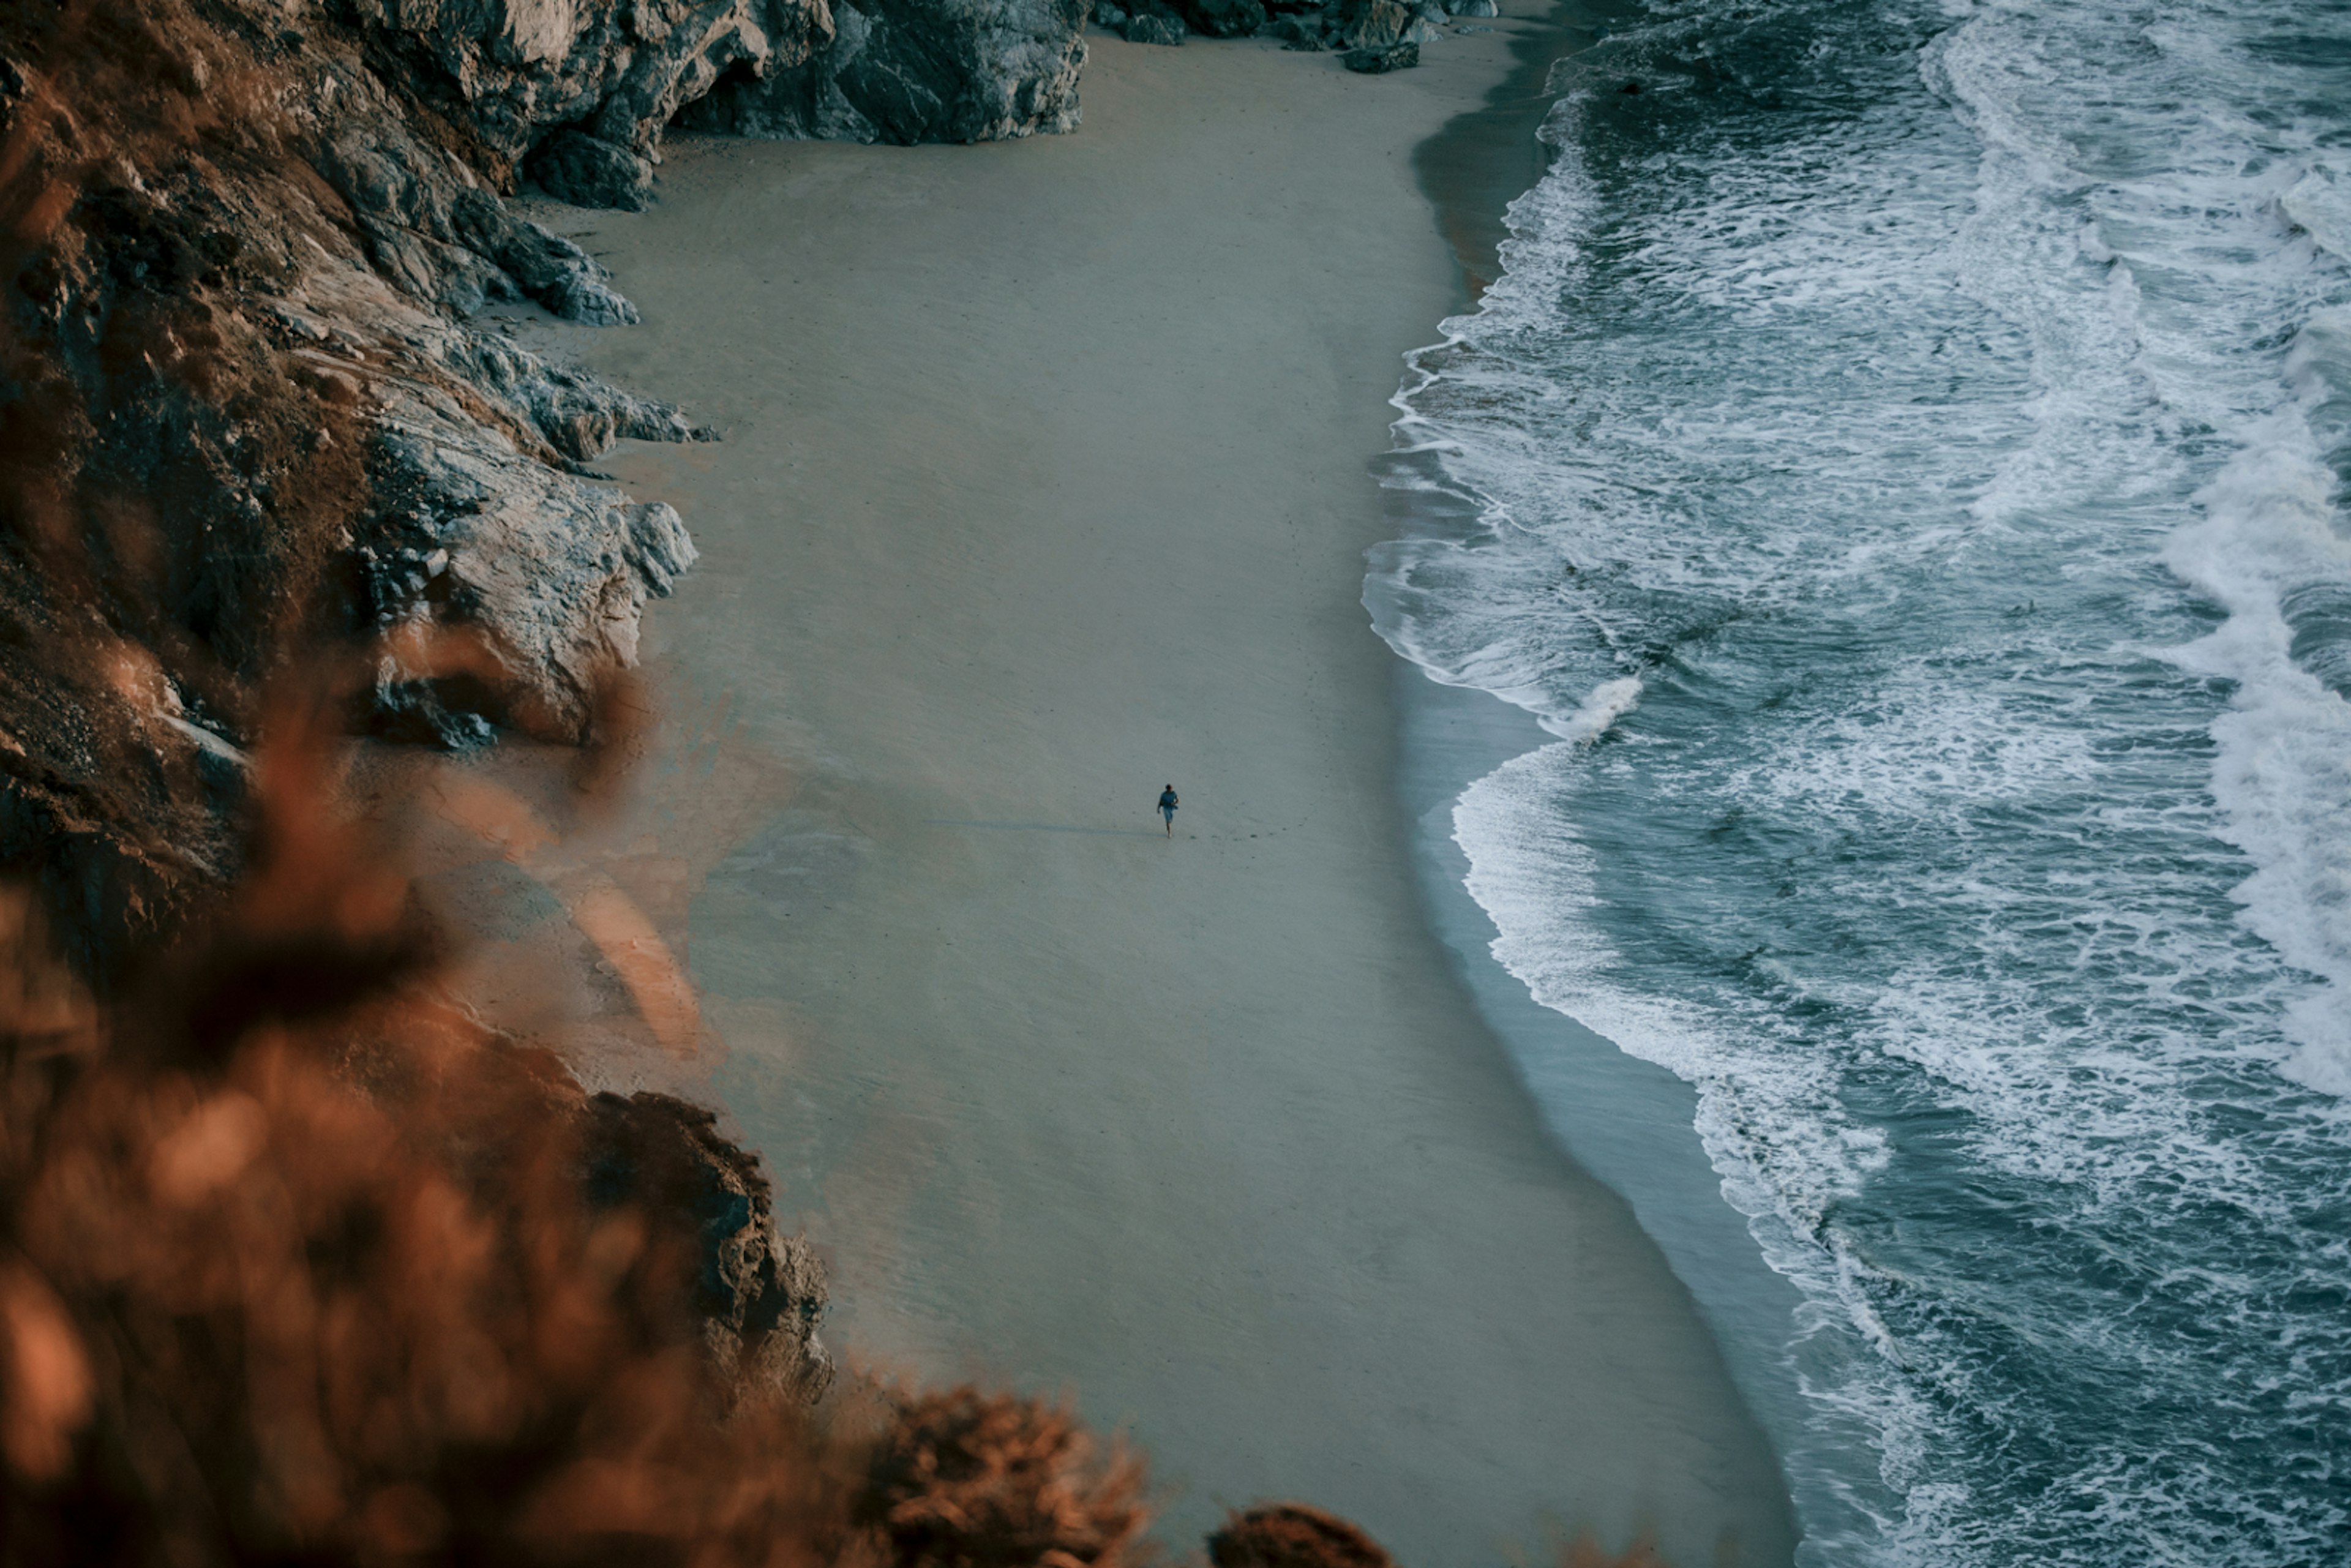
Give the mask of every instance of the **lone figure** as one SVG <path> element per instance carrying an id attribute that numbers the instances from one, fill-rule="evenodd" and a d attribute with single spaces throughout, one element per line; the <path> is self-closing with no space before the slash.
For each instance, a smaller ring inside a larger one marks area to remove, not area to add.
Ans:
<path id="1" fill-rule="evenodd" d="M 1163 792 L 1158 800 L 1157 808 L 1165 821 L 1167 836 L 1172 837 L 1172 823 L 1178 806 L 1178 798 L 1172 783 L 1164 787 Z"/>

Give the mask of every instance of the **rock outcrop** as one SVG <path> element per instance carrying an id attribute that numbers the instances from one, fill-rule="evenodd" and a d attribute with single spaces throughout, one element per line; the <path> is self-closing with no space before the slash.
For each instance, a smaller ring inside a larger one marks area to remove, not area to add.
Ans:
<path id="1" fill-rule="evenodd" d="M 1179 0 L 1178 8 L 1186 25 L 1194 31 L 1214 38 L 1252 36 L 1266 25 L 1269 12 L 1258 0 Z"/>
<path id="2" fill-rule="evenodd" d="M 1419 62 L 1419 45 L 1414 42 L 1397 42 L 1383 45 L 1361 47 L 1346 50 L 1339 56 L 1341 63 L 1349 71 L 1363 74 L 1380 74 L 1416 67 Z"/>
<path id="3" fill-rule="evenodd" d="M 828 1295 L 824 1270 L 803 1239 L 781 1237 L 774 1220 L 771 1186 L 757 1157 L 717 1134 L 714 1113 L 682 1100 L 649 1092 L 622 1096 L 603 1092 L 586 1101 L 586 1171 L 590 1201 L 603 1207 L 632 1203 L 693 1230 L 700 1238 L 695 1301 L 712 1357 L 730 1382 L 757 1384 L 809 1403 L 822 1395 L 835 1369 L 817 1333 Z"/>
<path id="4" fill-rule="evenodd" d="M 476 317 L 488 304 L 528 300 L 570 321 L 625 327 L 637 313 L 594 259 L 506 201 L 526 181 L 573 204 L 636 206 L 650 199 L 664 130 L 678 118 L 765 135 L 968 141 L 1074 126 L 1082 0 L 72 0 L 0 19 L 0 188 L 12 289 L 0 325 L 11 467 L 0 478 L 0 631 L 22 654 L 0 662 L 0 862 L 47 888 L 65 938 L 87 963 L 234 870 L 233 816 L 265 686 L 332 645 L 383 642 L 369 709 L 386 732 L 454 746 L 480 742 L 508 723 L 561 738 L 585 736 L 597 673 L 634 662 L 640 613 L 695 554 L 674 510 L 634 503 L 589 466 L 616 438 L 695 439 L 684 416 L 524 352 Z"/>
<path id="5" fill-rule="evenodd" d="M 736 68 L 679 117 L 680 125 L 707 131 L 760 137 L 892 142 L 969 142 L 1073 130 L 1079 122 L 1078 78 L 1085 57 L 1086 0 L 868 0 L 862 7 L 841 0 L 831 10 L 831 37 L 802 60 Z"/>
<path id="6" fill-rule="evenodd" d="M 1119 0 L 1095 0 L 1092 18 L 1097 26 L 1120 32 L 1131 43 L 1181 44 L 1188 32 L 1217 37 L 1270 36 L 1292 51 L 1338 50 L 1349 69 L 1374 74 L 1418 64 L 1417 48 L 1399 53 L 1396 46 L 1415 46 L 1440 39 L 1455 16 L 1495 16 L 1497 0 L 1173 0 L 1172 5 L 1155 0 L 1128 5 Z"/>

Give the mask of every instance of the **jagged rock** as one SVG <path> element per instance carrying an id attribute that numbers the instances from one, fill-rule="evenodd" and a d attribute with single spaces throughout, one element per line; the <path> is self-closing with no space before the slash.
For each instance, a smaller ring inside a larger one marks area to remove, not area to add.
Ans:
<path id="1" fill-rule="evenodd" d="M 500 180 L 551 135 L 567 131 L 591 136 L 642 157 L 654 158 L 661 131 L 681 106 L 705 94 L 730 69 L 767 71 L 799 64 L 832 38 L 832 20 L 825 0 L 637 0 L 631 4 L 580 4 L 575 0 L 339 0 L 373 61 L 393 68 L 411 89 L 466 133 Z"/>
<path id="2" fill-rule="evenodd" d="M 623 438 L 685 442 L 697 434 L 682 413 L 549 362 L 498 336 L 417 308 L 362 267 L 319 266 L 304 274 L 275 311 L 297 372 L 354 382 L 364 412 L 371 500 L 351 532 L 368 622 L 386 634 L 404 628 L 477 636 L 497 662 L 497 681 L 422 674 L 388 651 L 377 670 L 378 720 L 388 734 L 455 747 L 482 743 L 523 704 L 538 731 L 584 735 L 600 675 L 635 664 L 642 609 L 648 596 L 663 596 L 695 556 L 678 514 L 666 505 L 643 506 L 574 471 Z"/>
<path id="3" fill-rule="evenodd" d="M 1340 12 L 1338 37 L 1342 47 L 1353 51 L 1381 48 L 1399 42 L 1414 18 L 1398 0 L 1344 0 Z"/>
<path id="4" fill-rule="evenodd" d="M 1345 69 L 1361 74 L 1379 74 L 1416 67 L 1419 62 L 1419 50 L 1417 43 L 1403 42 L 1374 47 L 1358 47 L 1343 52 L 1339 57 Z"/>
<path id="5" fill-rule="evenodd" d="M 1285 48 L 1294 51 L 1319 51 L 1323 47 L 1322 39 L 1323 26 L 1319 14 L 1277 16 L 1269 24 L 1265 32 L 1283 42 Z"/>
<path id="6" fill-rule="evenodd" d="M 10 125 L 12 166 L 81 197 L 27 259 L 0 325 L 13 412 L 43 411 L 34 462 L 50 465 L 78 507 L 112 497 L 161 497 L 155 603 L 127 586 L 101 605 L 29 578 L 0 580 L 0 635 L 44 654 L 0 661 L 0 860 L 35 867 L 66 918 L 59 935 L 94 969 L 105 945 L 167 923 L 174 899 L 235 871 L 223 812 L 261 690 L 284 655 L 291 604 L 365 630 L 415 623 L 477 634 L 500 660 L 499 695 L 391 661 L 377 686 L 382 723 L 448 745 L 481 740 L 517 702 L 559 729 L 580 727 L 598 672 L 634 658 L 640 608 L 694 558 L 675 512 L 635 504 L 580 468 L 618 435 L 685 439 L 683 417 L 524 354 L 462 319 L 495 300 L 530 299 L 570 321 L 625 326 L 637 313 L 579 245 L 516 214 L 503 199 L 524 174 L 570 203 L 642 205 L 670 121 L 761 134 L 892 141 L 968 141 L 1074 128 L 1085 0 L 90 0 L 71 13 L 112 41 L 87 51 L 59 34 L 56 7 L 19 7 L 0 17 L 0 109 L 53 95 L 62 112 Z M 192 696 L 175 723 L 92 674 L 144 661 Z M 138 60 L 136 90 L 112 61 Z"/>
<path id="7" fill-rule="evenodd" d="M 780 1237 L 774 1222 L 771 1184 L 754 1155 L 717 1134 L 713 1113 L 667 1095 L 643 1092 L 627 1097 L 605 1092 L 587 1101 L 586 1166 L 590 1200 L 604 1207 L 631 1203 L 690 1220 L 702 1240 L 695 1302 L 705 1322 L 705 1342 L 723 1372 L 738 1382 L 758 1384 L 812 1403 L 830 1384 L 834 1368 L 816 1330 L 828 1296 L 823 1269 L 803 1239 Z"/>
<path id="8" fill-rule="evenodd" d="M 1134 13 L 1124 26 L 1123 37 L 1131 43 L 1166 46 L 1180 46 L 1184 43 L 1186 30 L 1183 21 L 1171 11 L 1154 8 Z"/>
<path id="9" fill-rule="evenodd" d="M 832 6 L 834 37 L 800 65 L 758 73 L 734 71 L 678 118 L 683 126 L 710 131 L 783 139 L 832 139 L 910 144 L 929 141 L 967 142 L 1071 131 L 1078 124 L 1078 76 L 1086 56 L 1082 32 L 1089 0 L 873 0 L 856 7 L 844 1 Z"/>
<path id="10" fill-rule="evenodd" d="M 1095 0 L 1091 15 L 1091 20 L 1093 26 L 1114 30 L 1123 28 L 1129 19 L 1129 11 L 1107 0 Z"/>
<path id="11" fill-rule="evenodd" d="M 540 142 L 530 153 L 524 171 L 544 190 L 559 200 L 578 205 L 641 211 L 650 204 L 653 183 L 653 163 L 630 149 L 591 135 L 569 130 L 559 131 Z"/>
<path id="12" fill-rule="evenodd" d="M 1496 0 L 1445 0 L 1444 9 L 1447 16 L 1457 17 L 1493 17 L 1499 15 Z"/>
<path id="13" fill-rule="evenodd" d="M 317 171 L 347 204 L 372 263 L 404 293 L 461 314 L 478 309 L 489 299 L 528 298 L 568 319 L 597 325 L 627 325 L 638 319 L 632 306 L 611 288 L 606 272 L 571 243 L 514 214 L 461 157 L 416 133 L 408 116 L 351 50 L 322 40 L 287 66 L 298 85 L 297 101 L 322 133 L 314 155 Z"/>
<path id="14" fill-rule="evenodd" d="M 1443 36 L 1441 29 L 1437 26 L 1416 16 L 1404 30 L 1398 41 L 1416 45 L 1435 41 Z"/>
<path id="15" fill-rule="evenodd" d="M 1264 26 L 1268 14 L 1259 0 L 1176 0 L 1177 7 L 1190 29 L 1214 38 L 1251 36 Z"/>

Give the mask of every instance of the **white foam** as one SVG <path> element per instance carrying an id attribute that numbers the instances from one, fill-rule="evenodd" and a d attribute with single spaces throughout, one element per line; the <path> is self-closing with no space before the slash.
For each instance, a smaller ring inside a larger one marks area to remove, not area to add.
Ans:
<path id="1" fill-rule="evenodd" d="M 2287 407 L 2254 426 L 2240 454 L 2197 496 L 2205 516 L 2172 537 L 2164 557 L 2181 576 L 2226 607 L 2229 618 L 2220 630 L 2174 653 L 2182 664 L 2235 682 L 2231 712 L 2213 727 L 2220 749 L 2213 778 L 2214 793 L 2230 819 L 2225 833 L 2259 868 L 2236 889 L 2247 923 L 2294 966 L 2327 982 L 2293 1003 L 2286 1017 L 2294 1049 L 2285 1067 L 2298 1081 L 2337 1096 L 2351 1094 L 2351 706 L 2295 661 L 2283 604 L 2293 589 L 2312 582 L 2351 582 L 2351 552 L 2330 499 L 2335 476 L 2320 458 L 2302 409 Z"/>
<path id="2" fill-rule="evenodd" d="M 1566 740 L 1585 745 L 1594 742 L 1614 726 L 1618 719 L 1636 706 L 1644 685 L 1639 676 L 1626 676 L 1598 685 L 1582 705 L 1563 720 L 1543 719 L 1544 727 Z"/>
<path id="3" fill-rule="evenodd" d="M 1586 133 L 1646 50 L 1734 25 L 1715 7 L 1673 5 L 1579 79 L 1547 129 L 1562 162 L 1518 204 L 1506 277 L 1413 364 L 1397 440 L 1479 519 L 1376 551 L 1365 594 L 1382 634 L 1438 680 L 1501 695 L 1560 738 L 1472 784 L 1452 819 L 1499 962 L 1537 997 L 1698 1086 L 1699 1136 L 1769 1261 L 1807 1295 L 1780 1363 L 1816 1415 L 1787 1445 L 1812 1563 L 2297 1564 L 2351 1540 L 2351 1515 L 2309 1485 L 2327 1419 L 2351 1419 L 2351 1329 L 2305 1303 L 2351 1283 L 2351 1246 L 2325 1217 L 2351 1198 L 2351 1111 L 2301 1092 L 2351 1092 L 2351 706 L 2302 639 L 2351 650 L 2351 549 L 2334 501 L 2351 403 L 2343 94 L 2249 47 L 2323 25 L 2284 0 L 2152 16 L 2102 0 L 2043 8 L 1954 3 L 1910 85 L 1784 82 L 1795 130 L 1716 146 L 1702 118 L 1642 167 L 1593 162 Z M 2261 1443 L 2294 1461 L 2093 1411 L 2064 1420 L 2002 1380 L 2043 1339 L 2153 1388 L 2202 1391 L 2207 1406 L 2281 1390 Z M 2162 1273 L 2133 1311 L 2057 1271 L 2036 1279 L 1886 1206 L 1923 1161 L 1949 1160 L 1952 1184 L 2032 1208 L 2032 1246 Z M 1819 58 L 1900 2 L 1814 13 L 1799 1 L 1751 25 L 1817 27 Z M 2011 1476 L 2043 1432 L 2065 1425 L 2062 1450 Z M 1724 46 L 1714 67 L 1752 83 L 1753 57 Z M 2199 1342 L 2151 1321 L 2181 1302 Z"/>

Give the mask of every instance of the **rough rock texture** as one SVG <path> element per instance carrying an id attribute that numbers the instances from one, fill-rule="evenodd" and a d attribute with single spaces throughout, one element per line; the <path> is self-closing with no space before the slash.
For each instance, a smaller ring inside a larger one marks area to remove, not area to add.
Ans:
<path id="1" fill-rule="evenodd" d="M 1267 35 L 1281 40 L 1288 50 L 1309 52 L 1322 50 L 1323 29 L 1321 17 L 1317 15 L 1285 15 L 1275 16 L 1266 29 Z"/>
<path id="2" fill-rule="evenodd" d="M 716 89 L 711 120 L 765 134 L 964 141 L 1074 126 L 1082 0 L 877 0 L 866 9 L 789 0 L 68 0 L 0 16 L 0 256 L 12 284 L 0 308 L 0 434 L 11 458 L 0 481 L 0 862 L 39 881 L 85 964 L 234 870 L 234 823 L 265 688 L 329 648 L 401 632 L 374 664 L 374 722 L 394 734 L 464 745 L 514 722 L 553 736 L 584 736 L 596 673 L 634 660 L 640 608 L 695 557 L 676 513 L 632 502 L 586 467 L 616 438 L 691 439 L 683 416 L 533 358 L 472 317 L 494 302 L 527 300 L 580 323 L 624 327 L 637 313 L 576 243 L 517 214 L 504 199 L 526 178 L 573 203 L 639 206 L 649 198 L 664 127 Z M 456 639 L 472 650 L 455 671 L 443 655 Z"/>
<path id="3" fill-rule="evenodd" d="M 834 37 L 826 0 L 333 0 L 334 17 L 357 36 L 384 78 L 400 82 L 463 132 L 493 182 L 508 187 L 517 167 L 543 180 L 553 193 L 588 205 L 623 205 L 649 183 L 662 130 L 682 106 L 702 97 L 730 69 L 758 73 L 799 65 Z"/>
<path id="4" fill-rule="evenodd" d="M 1419 62 L 1419 47 L 1417 42 L 1401 42 L 1381 46 L 1353 48 L 1341 54 L 1340 61 L 1346 69 L 1362 74 L 1380 74 L 1416 67 Z"/>
<path id="5" fill-rule="evenodd" d="M 1079 124 L 1078 76 L 1086 56 L 1082 34 L 1089 0 L 869 0 L 861 7 L 842 2 L 831 7 L 831 37 L 801 62 L 737 68 L 678 117 L 678 124 L 705 131 L 786 139 L 829 139 L 906 144 L 933 141 L 967 142 L 1070 131 Z"/>
<path id="6" fill-rule="evenodd" d="M 1187 26 L 1194 31 L 1214 37 L 1250 37 L 1267 23 L 1267 9 L 1257 0 L 1178 0 L 1178 7 Z"/>
<path id="7" fill-rule="evenodd" d="M 1338 16 L 1338 45 L 1347 50 L 1378 49 L 1400 42 L 1415 19 L 1411 12 L 1398 0 L 1343 0 Z"/>
<path id="8" fill-rule="evenodd" d="M 636 1202 L 664 1215 L 684 1216 L 702 1239 L 695 1303 L 705 1323 L 705 1341 L 721 1369 L 736 1380 L 756 1382 L 812 1402 L 829 1385 L 835 1369 L 816 1331 L 828 1297 L 824 1270 L 802 1238 L 781 1238 L 774 1223 L 771 1186 L 757 1157 L 716 1134 L 715 1115 L 684 1101 L 648 1092 L 622 1097 L 607 1092 L 587 1101 L 587 1173 L 590 1200 L 604 1207 Z"/>
<path id="9" fill-rule="evenodd" d="M 680 441 L 697 435 L 681 413 L 549 363 L 503 339 L 417 307 L 369 269 L 319 266 L 273 307 L 294 372 L 327 386 L 343 381 L 369 410 L 368 498 L 350 530 L 360 590 L 356 619 L 383 635 L 375 684 L 380 719 L 393 735 L 455 745 L 487 740 L 518 699 L 535 705 L 528 726 L 538 733 L 584 739 L 599 673 L 635 664 L 640 613 L 648 596 L 664 594 L 696 555 L 676 511 L 664 504 L 638 505 L 580 468 L 620 438 Z M 410 667 L 402 650 L 433 644 L 396 632 L 462 632 L 483 628 L 481 653 L 493 666 L 444 678 Z"/>
<path id="10" fill-rule="evenodd" d="M 1138 10 L 1128 18 L 1123 28 L 1123 36 L 1130 43 L 1174 47 L 1183 45 L 1186 32 L 1184 23 L 1174 12 L 1155 7 Z"/>

